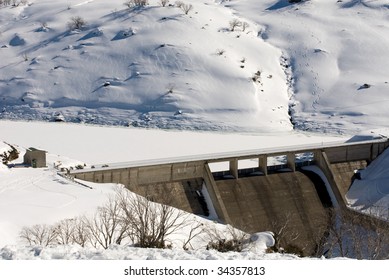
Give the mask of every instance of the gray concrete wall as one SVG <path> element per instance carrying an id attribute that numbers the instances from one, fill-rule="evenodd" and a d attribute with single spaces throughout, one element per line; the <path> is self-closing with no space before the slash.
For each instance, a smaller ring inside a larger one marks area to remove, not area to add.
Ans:
<path id="1" fill-rule="evenodd" d="M 152 201 L 172 206 L 179 209 L 198 215 L 205 215 L 205 214 L 198 192 L 201 192 L 203 181 L 202 177 L 194 179 L 179 181 L 172 182 L 156 183 L 145 185 L 130 186 L 129 189 L 133 192 L 145 197 L 147 197 Z"/>
<path id="2" fill-rule="evenodd" d="M 336 180 L 335 179 L 335 175 L 331 167 L 331 164 L 326 154 L 326 152 L 322 151 L 316 151 L 315 154 L 315 160 L 316 164 L 322 171 L 326 177 L 329 183 L 333 193 L 336 199 L 336 202 L 332 202 L 337 204 L 343 209 L 345 208 L 345 198 L 344 198 L 339 190 L 339 187 Z"/>
<path id="3" fill-rule="evenodd" d="M 372 161 L 380 154 L 389 146 L 389 142 L 383 142 L 381 143 L 376 143 L 356 144 L 345 146 L 326 148 L 323 149 L 327 155 L 328 159 L 331 163 L 347 162 L 352 161 L 358 161 L 363 160 Z"/>
<path id="4" fill-rule="evenodd" d="M 216 212 L 219 218 L 223 221 L 228 224 L 231 224 L 231 220 L 227 211 L 226 205 L 225 204 L 222 199 L 218 186 L 215 181 L 213 177 L 212 173 L 208 165 L 209 164 L 205 164 L 204 169 L 204 180 L 206 187 L 211 199 Z"/>
<path id="5" fill-rule="evenodd" d="M 202 178 L 204 175 L 204 161 L 195 161 L 197 162 L 180 163 L 157 165 L 151 166 L 137 167 L 114 169 L 107 168 L 106 170 L 102 169 L 96 170 L 89 170 L 84 172 L 80 171 L 74 173 L 73 177 L 83 180 L 100 183 L 120 183 L 128 186 L 145 185 L 184 180 L 198 178 Z"/>
<path id="6" fill-rule="evenodd" d="M 331 169 L 333 172 L 335 181 L 336 181 L 339 190 L 343 198 L 345 198 L 345 196 L 349 189 L 353 181 L 354 175 L 354 171 L 359 169 L 363 169 L 367 167 L 367 163 L 366 159 L 361 161 L 354 161 L 338 163 L 331 164 Z"/>
<path id="7" fill-rule="evenodd" d="M 265 176 L 259 176 L 236 179 L 215 181 L 219 191 L 221 200 L 226 207 L 226 210 L 232 224 L 236 227 L 248 232 L 271 231 L 276 232 L 282 227 L 287 225 L 285 240 L 284 244 L 289 243 L 299 248 L 307 254 L 312 253 L 315 248 L 317 242 L 322 235 L 327 225 L 327 216 L 312 182 L 303 174 L 299 172 L 287 172 L 285 173 L 273 174 Z"/>
<path id="8" fill-rule="evenodd" d="M 30 150 L 28 149 L 25 154 L 23 159 L 24 163 L 25 164 L 33 166 L 33 162 L 35 161 L 35 166 L 36 168 L 40 168 L 47 167 L 46 160 L 46 151 L 38 150 Z"/>

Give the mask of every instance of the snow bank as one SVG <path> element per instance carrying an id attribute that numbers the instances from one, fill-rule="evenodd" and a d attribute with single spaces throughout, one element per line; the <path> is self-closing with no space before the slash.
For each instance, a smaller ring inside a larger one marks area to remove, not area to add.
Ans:
<path id="1" fill-rule="evenodd" d="M 294 255 L 274 253 L 269 254 L 265 253 L 243 252 L 231 252 L 221 253 L 214 250 L 190 250 L 186 251 L 181 249 L 146 249 L 123 246 L 113 246 L 106 250 L 87 249 L 76 246 L 57 246 L 52 248 L 13 246 L 7 246 L 0 249 L 0 260 L 63 260 L 292 260 L 301 259 Z"/>
<path id="2" fill-rule="evenodd" d="M 389 150 L 386 150 L 364 170 L 359 171 L 361 178 L 354 181 L 346 195 L 346 198 L 351 208 L 365 213 L 370 215 L 374 215 L 383 219 L 388 219 L 389 215 L 389 183 L 388 185 L 389 177 L 388 173 L 389 161 Z"/>

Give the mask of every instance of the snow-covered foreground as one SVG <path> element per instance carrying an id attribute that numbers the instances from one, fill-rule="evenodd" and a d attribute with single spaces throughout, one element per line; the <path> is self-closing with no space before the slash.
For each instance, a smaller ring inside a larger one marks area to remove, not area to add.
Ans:
<path id="1" fill-rule="evenodd" d="M 223 253 L 213 250 L 199 249 L 186 251 L 180 248 L 168 249 L 146 249 L 127 246 L 120 246 L 116 245 L 106 250 L 100 249 L 88 248 L 84 248 L 77 246 L 60 246 L 50 247 L 12 246 L 7 246 L 0 249 L 0 260 L 48 260 L 52 259 L 61 260 L 260 260 L 295 260 L 300 258 L 294 255 L 288 254 L 257 252 L 229 252 Z"/>

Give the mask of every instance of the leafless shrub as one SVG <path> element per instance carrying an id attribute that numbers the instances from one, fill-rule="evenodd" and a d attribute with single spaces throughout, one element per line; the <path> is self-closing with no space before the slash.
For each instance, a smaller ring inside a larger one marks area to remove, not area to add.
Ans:
<path id="1" fill-rule="evenodd" d="M 129 8 L 138 7 L 142 7 L 148 5 L 148 0 L 127 0 L 129 1 L 125 1 L 123 4 Z"/>
<path id="2" fill-rule="evenodd" d="M 242 22 L 242 31 L 244 32 L 249 26 L 250 25 L 246 22 Z"/>
<path id="3" fill-rule="evenodd" d="M 79 16 L 75 16 L 74 18 L 73 16 L 67 24 L 68 29 L 71 30 L 81 29 L 86 25 L 86 21 L 82 18 Z"/>
<path id="4" fill-rule="evenodd" d="M 183 3 L 180 8 L 181 8 L 181 10 L 187 15 L 192 9 L 193 11 L 193 5 L 191 4 L 185 4 Z"/>
<path id="5" fill-rule="evenodd" d="M 186 227 L 190 227 L 189 235 L 183 241 L 183 248 L 188 249 L 191 245 L 191 241 L 203 232 L 203 225 L 191 219 L 189 214 L 164 204 L 154 203 L 144 197 L 135 195 L 129 192 L 125 189 L 118 189 L 115 196 L 111 197 L 105 205 L 99 208 L 92 218 L 84 216 L 78 218 L 62 220 L 54 226 L 38 225 L 23 228 L 19 237 L 30 245 L 40 245 L 44 246 L 60 244 L 64 245 L 71 244 L 77 244 L 83 247 L 89 244 L 93 247 L 107 249 L 112 244 L 123 244 L 124 240 L 128 243 L 141 247 L 148 248 L 168 248 L 170 245 L 169 237 Z M 165 199 L 167 200 L 172 194 L 167 194 Z"/>
<path id="6" fill-rule="evenodd" d="M 56 232 L 53 227 L 46 225 L 35 225 L 31 227 L 23 227 L 19 235 L 22 240 L 27 242 L 30 245 L 36 245 L 47 246 L 56 244 L 57 233 Z"/>
<path id="7" fill-rule="evenodd" d="M 73 219 L 74 223 L 73 240 L 74 243 L 79 245 L 84 248 L 91 239 L 91 235 L 88 226 L 87 228 L 87 223 L 85 222 L 86 218 L 83 217 L 79 218 Z"/>
<path id="8" fill-rule="evenodd" d="M 295 248 L 295 246 L 291 245 L 292 242 L 299 238 L 299 233 L 291 228 L 291 214 L 285 214 L 284 216 L 277 219 L 273 219 L 271 223 L 271 229 L 275 242 L 273 246 L 269 249 L 275 252 L 281 252 L 296 253 L 301 255 L 302 248 Z"/>
<path id="9" fill-rule="evenodd" d="M 74 219 L 65 219 L 60 222 L 56 225 L 54 226 L 53 230 L 55 231 L 56 235 L 56 243 L 61 245 L 65 245 L 74 244 L 74 240 L 76 224 Z"/>
<path id="10" fill-rule="evenodd" d="M 208 250 L 212 249 L 216 250 L 220 252 L 226 252 L 233 251 L 240 252 L 244 249 L 247 244 L 251 242 L 248 234 L 231 226 L 232 225 L 227 225 L 227 230 L 223 232 L 214 227 L 209 228 L 205 229 L 205 231 L 208 237 L 209 241 L 206 248 Z"/>
<path id="11" fill-rule="evenodd" d="M 234 32 L 232 31 L 235 31 L 236 28 L 242 26 L 242 22 L 237 19 L 234 19 L 229 22 L 230 30 L 230 31 Z"/>
<path id="12" fill-rule="evenodd" d="M 121 207 L 124 215 L 123 218 L 123 223 L 127 225 L 127 233 L 130 238 L 135 241 L 135 245 L 145 248 L 164 248 L 169 247 L 168 240 L 169 236 L 185 227 L 189 224 L 189 215 L 172 207 L 165 204 L 154 203 L 144 197 L 138 196 L 133 196 L 127 192 L 119 193 Z"/>
<path id="13" fill-rule="evenodd" d="M 84 223 L 89 232 L 89 236 L 90 242 L 92 246 L 96 247 L 100 246 L 106 249 L 112 244 L 121 244 L 122 240 L 125 238 L 126 228 L 121 222 L 121 214 L 120 201 L 115 198 L 110 198 L 107 204 L 103 207 L 98 208 L 97 212 L 92 219 L 84 219 Z"/>
<path id="14" fill-rule="evenodd" d="M 167 87 L 167 93 L 171 94 L 172 93 L 174 92 L 176 85 L 172 83 L 169 83 Z"/>
<path id="15" fill-rule="evenodd" d="M 28 54 L 27 53 L 23 53 L 22 56 L 24 62 L 25 60 L 25 62 L 29 60 Z"/>
<path id="16" fill-rule="evenodd" d="M 160 0 L 159 4 L 163 7 L 165 7 L 169 2 L 169 0 Z"/>
<path id="17" fill-rule="evenodd" d="M 226 51 L 223 49 L 217 49 L 216 52 L 216 54 L 220 56 L 224 54 Z"/>
<path id="18" fill-rule="evenodd" d="M 180 1 L 176 1 L 175 4 L 175 6 L 181 9 L 184 4 L 184 2 Z"/>
<path id="19" fill-rule="evenodd" d="M 6 6 L 11 5 L 11 0 L 1 0 L 0 3 L 0 5 Z"/>
<path id="20" fill-rule="evenodd" d="M 189 248 L 189 246 L 193 249 L 191 242 L 193 240 L 197 237 L 201 235 L 204 231 L 204 226 L 202 223 L 194 222 L 190 229 L 188 237 L 184 240 L 183 244 L 183 248 L 184 250 L 188 250 Z"/>
<path id="21" fill-rule="evenodd" d="M 343 211 L 339 209 L 335 209 L 330 212 L 333 217 L 333 221 L 329 229 L 329 237 L 325 245 L 326 247 L 326 256 L 337 256 L 361 259 L 389 259 L 389 227 L 387 222 L 384 222 L 376 218 L 367 216 L 349 210 Z"/>
<path id="22" fill-rule="evenodd" d="M 46 30 L 48 27 L 48 23 L 46 22 L 41 22 L 41 28 L 42 30 Z"/>

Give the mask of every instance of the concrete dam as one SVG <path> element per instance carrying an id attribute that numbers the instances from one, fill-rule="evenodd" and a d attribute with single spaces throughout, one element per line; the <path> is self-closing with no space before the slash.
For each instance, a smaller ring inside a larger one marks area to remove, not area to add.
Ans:
<path id="1" fill-rule="evenodd" d="M 75 178 L 87 181 L 103 183 L 121 183 L 129 189 L 154 201 L 164 203 L 197 215 L 208 216 L 211 208 L 215 211 L 220 221 L 250 233 L 265 231 L 279 232 L 287 226 L 289 234 L 285 238 L 286 245 L 296 248 L 306 255 L 312 254 L 316 249 L 327 228 L 328 220 L 326 209 L 332 205 L 325 184 L 318 184 L 312 173 L 304 170 L 303 166 L 314 165 L 321 169 L 327 180 L 338 205 L 342 209 L 346 209 L 345 196 L 352 182 L 355 170 L 364 168 L 389 146 L 387 138 L 372 141 L 345 143 L 332 146 L 310 147 L 290 147 L 284 150 L 249 151 L 237 153 L 198 156 L 198 158 L 180 158 L 113 165 L 85 170 L 75 170 L 69 173 Z M 254 160 L 258 163 L 255 168 L 239 168 L 239 161 Z M 216 163 L 226 163 L 229 168 L 224 171 L 212 172 L 210 166 Z M 277 166 L 269 165 L 270 157 L 284 157 L 285 163 Z M 309 154 L 308 159 L 301 161 L 296 159 L 296 155 Z"/>

